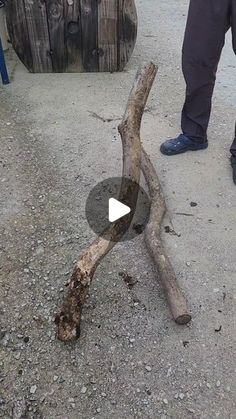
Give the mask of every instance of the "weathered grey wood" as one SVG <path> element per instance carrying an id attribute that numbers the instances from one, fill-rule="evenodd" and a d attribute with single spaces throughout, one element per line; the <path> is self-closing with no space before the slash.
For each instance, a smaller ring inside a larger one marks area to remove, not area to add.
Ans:
<path id="1" fill-rule="evenodd" d="M 117 54 L 118 48 L 117 50 L 118 39 L 117 35 L 118 23 L 118 0 L 101 0 L 98 4 L 98 37 L 99 59 L 99 70 L 103 72 L 107 72 L 108 71 L 112 72 L 117 71 L 117 60 L 118 56 Z"/>
<path id="2" fill-rule="evenodd" d="M 7 0 L 7 17 L 10 36 L 13 45 L 20 58 L 30 71 L 34 72 L 95 71 L 115 71 L 122 70 L 129 59 L 132 53 L 135 44 L 137 28 L 137 18 L 134 0 Z"/>
<path id="3" fill-rule="evenodd" d="M 80 326 L 83 306 L 91 284 L 95 271 L 102 260 L 122 237 L 128 229 L 133 217 L 132 210 L 131 213 L 109 226 L 100 237 L 96 238 L 93 242 L 84 252 L 81 256 L 74 269 L 68 285 L 67 292 L 61 309 L 54 320 L 57 325 L 57 337 L 64 342 L 69 342 L 78 339 L 80 332 Z M 136 208 L 138 196 L 138 186 L 140 178 L 141 154 L 141 148 L 140 131 L 143 112 L 158 68 L 152 63 L 148 63 L 143 69 L 138 70 L 129 98 L 124 116 L 119 127 L 123 147 L 123 168 L 122 175 L 123 179 L 121 185 L 119 199 L 127 204 L 131 208 Z"/>
<path id="4" fill-rule="evenodd" d="M 80 11 L 80 3 L 75 0 L 64 0 L 65 29 L 65 39 L 67 51 L 67 72 L 82 72 L 84 71 L 82 59 L 82 33 Z"/>
<path id="5" fill-rule="evenodd" d="M 31 50 L 32 58 L 32 68 L 33 72 L 52 72 L 52 63 L 50 53 L 50 46 L 47 19 L 46 6 L 44 0 L 24 0 L 25 4 L 25 13 L 28 30 L 30 46 Z"/>
<path id="6" fill-rule="evenodd" d="M 6 4 L 6 11 L 8 31 L 10 35 L 10 39 L 15 50 L 20 59 L 25 65 L 29 71 L 32 71 L 32 60 L 31 47 L 29 39 L 28 31 L 25 14 L 24 0 L 18 0 L 17 2 L 13 1 L 8 1 Z"/>
<path id="7" fill-rule="evenodd" d="M 119 41 L 118 46 L 118 68 L 121 72 L 129 60 L 133 52 L 137 36 L 137 26 L 138 22 L 136 8 L 133 0 L 119 0 L 119 10 L 118 37 Z"/>
<path id="8" fill-rule="evenodd" d="M 67 65 L 67 52 L 65 40 L 65 32 L 64 9 L 64 0 L 47 0 L 46 5 L 47 9 L 48 31 L 49 31 L 50 47 L 52 62 L 53 72 L 65 72 Z"/>
<path id="9" fill-rule="evenodd" d="M 99 71 L 98 48 L 98 41 L 97 37 L 98 27 L 98 8 L 97 1 L 91 0 L 80 0 L 81 8 L 81 22 L 82 34 L 83 46 L 82 44 L 83 50 L 83 65 L 86 71 Z"/>
<path id="10" fill-rule="evenodd" d="M 145 239 L 147 247 L 157 269 L 158 277 L 161 281 L 174 319 L 177 324 L 188 324 L 191 320 L 191 315 L 188 309 L 186 300 L 178 284 L 178 281 L 172 265 L 168 256 L 165 251 L 161 237 L 161 227 L 166 211 L 166 206 L 160 182 L 154 167 L 144 149 L 142 147 L 142 171 L 148 186 L 151 202 L 150 218 L 147 226 L 145 230 Z"/>

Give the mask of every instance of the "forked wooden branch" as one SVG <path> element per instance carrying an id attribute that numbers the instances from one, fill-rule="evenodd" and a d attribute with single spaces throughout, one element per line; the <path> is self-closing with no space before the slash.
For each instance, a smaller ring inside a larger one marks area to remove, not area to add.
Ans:
<path id="1" fill-rule="evenodd" d="M 82 255 L 75 267 L 71 277 L 67 293 L 60 311 L 57 315 L 55 319 L 57 326 L 57 335 L 59 339 L 65 342 L 76 340 L 80 334 L 80 328 L 81 316 L 83 304 L 95 271 L 101 261 L 127 231 L 131 223 L 138 196 L 138 187 L 140 179 L 141 167 L 141 150 L 140 131 L 141 121 L 147 99 L 157 72 L 157 68 L 153 63 L 149 63 L 137 73 L 129 98 L 126 110 L 122 121 L 119 128 L 123 146 L 123 180 L 120 193 L 120 200 L 133 209 L 131 213 L 117 222 L 105 231 L 103 235 L 95 240 Z"/>
<path id="2" fill-rule="evenodd" d="M 186 300 L 178 285 L 177 279 L 174 270 L 168 257 L 165 252 L 160 233 L 162 223 L 166 210 L 166 206 L 159 180 L 153 165 L 144 149 L 142 147 L 142 171 L 149 189 L 149 192 L 151 200 L 151 206 L 149 222 L 145 230 L 145 239 L 148 250 L 156 266 L 158 274 L 165 292 L 173 317 L 176 323 L 181 324 L 187 324 L 192 319 L 188 309 Z"/>

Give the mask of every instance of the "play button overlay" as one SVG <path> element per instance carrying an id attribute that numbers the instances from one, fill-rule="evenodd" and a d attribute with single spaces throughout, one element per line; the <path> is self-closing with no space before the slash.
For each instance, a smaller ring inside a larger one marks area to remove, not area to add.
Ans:
<path id="1" fill-rule="evenodd" d="M 125 216 L 131 212 L 131 208 L 114 198 L 110 198 L 109 201 L 109 212 L 108 210 L 109 217 L 108 215 L 109 220 L 111 223 L 117 221 Z"/>
<path id="2" fill-rule="evenodd" d="M 104 180 L 95 185 L 90 192 L 86 202 L 86 217 L 89 225 L 95 234 L 106 239 L 104 231 L 112 225 L 120 220 L 123 220 L 128 214 L 132 216 L 132 221 L 128 230 L 121 239 L 121 241 L 125 241 L 134 239 L 137 236 L 143 233 L 148 222 L 150 209 L 150 201 L 146 192 L 143 188 L 127 179 L 127 180 L 120 177 L 112 177 Z M 138 198 L 136 208 L 129 207 L 130 202 L 124 202 L 120 198 L 120 191 L 122 182 L 127 182 L 126 186 L 128 186 L 131 190 L 138 189 Z"/>

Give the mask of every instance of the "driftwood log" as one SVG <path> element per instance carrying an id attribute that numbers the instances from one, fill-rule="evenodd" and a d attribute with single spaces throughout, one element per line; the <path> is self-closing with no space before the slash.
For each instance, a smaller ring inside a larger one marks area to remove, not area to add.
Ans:
<path id="1" fill-rule="evenodd" d="M 119 128 L 123 146 L 123 180 L 120 193 L 120 200 L 133 209 L 131 213 L 114 224 L 106 230 L 102 236 L 97 238 L 82 255 L 75 267 L 70 280 L 67 293 L 61 309 L 54 320 L 57 325 L 57 335 L 59 339 L 65 342 L 76 340 L 80 334 L 80 327 L 82 307 L 95 271 L 97 267 L 106 254 L 110 251 L 125 233 L 128 229 L 135 211 L 138 194 L 138 187 L 140 179 L 141 167 L 141 157 L 142 153 L 140 135 L 140 129 L 142 117 L 149 93 L 156 75 L 157 67 L 152 63 L 150 63 L 142 69 L 138 71 L 130 94 L 126 110 L 122 121 Z"/>
<path id="2" fill-rule="evenodd" d="M 177 279 L 174 270 L 166 253 L 161 238 L 161 227 L 164 216 L 166 212 L 166 206 L 161 187 L 158 177 L 149 157 L 142 147 L 142 169 L 149 191 L 151 202 L 151 207 L 149 221 L 145 231 L 145 239 L 148 250 L 156 266 L 158 274 L 158 277 L 161 281 L 174 319 L 177 324 L 186 324 L 190 322 L 191 316 L 188 309 L 186 300 L 181 290 L 178 285 Z"/>

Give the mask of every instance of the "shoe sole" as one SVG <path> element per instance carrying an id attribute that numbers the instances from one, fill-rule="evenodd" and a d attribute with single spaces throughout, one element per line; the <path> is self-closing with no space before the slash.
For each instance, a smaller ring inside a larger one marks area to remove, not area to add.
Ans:
<path id="1" fill-rule="evenodd" d="M 187 148 L 179 150 L 180 151 L 175 151 L 167 152 L 164 148 L 164 146 L 161 146 L 160 149 L 161 153 L 168 156 L 182 154 L 188 151 L 196 151 L 203 150 L 208 148 L 208 143 L 204 144 L 203 143 L 200 147 L 198 146 L 188 146 Z"/>

